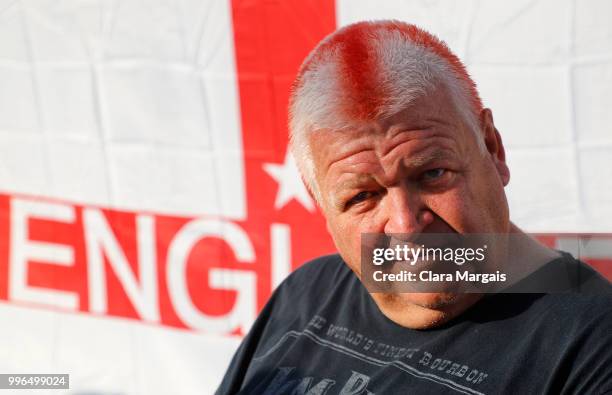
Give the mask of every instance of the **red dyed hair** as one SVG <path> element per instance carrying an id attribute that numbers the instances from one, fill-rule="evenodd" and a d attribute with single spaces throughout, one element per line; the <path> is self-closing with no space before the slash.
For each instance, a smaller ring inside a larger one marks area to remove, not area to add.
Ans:
<path id="1" fill-rule="evenodd" d="M 294 83 L 294 93 L 298 90 L 300 85 L 304 83 L 304 77 L 313 67 L 317 67 L 323 55 L 337 50 L 341 66 L 337 77 L 346 93 L 352 98 L 351 103 L 344 103 L 343 109 L 345 113 L 355 120 L 365 120 L 369 119 L 379 112 L 380 107 L 386 102 L 387 93 L 377 82 L 376 74 L 380 72 L 379 63 L 373 44 L 376 35 L 381 32 L 397 33 L 406 41 L 424 50 L 434 54 L 445 61 L 457 80 L 462 83 L 469 93 L 470 101 L 473 110 L 477 115 L 482 110 L 483 106 L 475 85 L 462 62 L 448 47 L 443 41 L 414 25 L 392 20 L 390 21 L 361 22 L 346 26 L 324 39 L 305 61 L 302 66 Z"/>

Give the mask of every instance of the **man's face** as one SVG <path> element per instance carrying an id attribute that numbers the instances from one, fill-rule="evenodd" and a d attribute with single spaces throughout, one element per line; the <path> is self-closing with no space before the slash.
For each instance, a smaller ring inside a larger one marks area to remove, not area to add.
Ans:
<path id="1" fill-rule="evenodd" d="M 394 234 L 437 233 L 507 233 L 510 227 L 507 203 L 503 189 L 509 179 L 501 140 L 494 127 L 490 111 L 484 109 L 480 117 L 479 137 L 469 127 L 453 103 L 446 89 L 440 85 L 436 90 L 417 100 L 407 109 L 390 118 L 370 123 L 361 127 L 339 131 L 321 130 L 311 133 L 310 140 L 322 207 L 329 230 L 341 255 L 353 271 L 360 277 L 361 235 L 365 233 Z M 465 310 L 479 298 L 473 294 L 456 295 L 448 293 L 405 293 L 401 294 L 373 294 L 373 298 L 386 316 L 403 326 L 428 327 L 444 322 Z M 424 313 L 426 317 L 422 326 L 411 321 L 406 315 Z M 479 146 L 478 138 L 484 138 L 486 149 Z"/>

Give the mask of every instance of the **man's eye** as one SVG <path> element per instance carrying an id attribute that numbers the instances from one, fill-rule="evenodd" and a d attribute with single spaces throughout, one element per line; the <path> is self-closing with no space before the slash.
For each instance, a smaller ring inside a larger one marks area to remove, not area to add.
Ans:
<path id="1" fill-rule="evenodd" d="M 374 195 L 374 192 L 370 191 L 361 191 L 354 196 L 347 202 L 346 206 L 348 207 L 354 204 L 360 203 L 360 202 L 364 201 Z"/>
<path id="2" fill-rule="evenodd" d="M 422 175 L 422 179 L 425 181 L 432 181 L 437 179 L 441 177 L 445 174 L 446 170 L 442 168 L 435 168 L 437 169 L 432 169 L 424 172 Z"/>

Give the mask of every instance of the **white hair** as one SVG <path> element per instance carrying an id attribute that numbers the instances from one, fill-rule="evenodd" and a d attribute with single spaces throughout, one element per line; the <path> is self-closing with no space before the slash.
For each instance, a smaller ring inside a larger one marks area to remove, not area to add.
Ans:
<path id="1" fill-rule="evenodd" d="M 289 113 L 290 147 L 305 184 L 320 203 L 320 192 L 315 179 L 315 170 L 308 135 L 311 131 L 323 129 L 338 131 L 354 126 L 360 122 L 366 122 L 393 115 L 405 109 L 417 99 L 426 95 L 442 84 L 448 89 L 452 100 L 468 126 L 480 137 L 478 115 L 482 106 L 473 82 L 458 59 L 443 42 L 415 26 L 395 21 L 376 21 L 349 25 L 327 36 L 306 58 L 295 81 L 290 98 Z M 479 144 L 484 148 L 483 138 L 478 137 Z"/>

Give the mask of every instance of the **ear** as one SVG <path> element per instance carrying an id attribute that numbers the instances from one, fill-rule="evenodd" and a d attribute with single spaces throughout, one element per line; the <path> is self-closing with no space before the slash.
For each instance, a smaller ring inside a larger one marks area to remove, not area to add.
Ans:
<path id="1" fill-rule="evenodd" d="M 510 178 L 510 172 L 506 162 L 506 158 L 504 146 L 500 135 L 494 124 L 492 113 L 490 109 L 486 108 L 481 111 L 479 119 L 486 149 L 494 164 L 504 186 L 508 185 Z"/>

